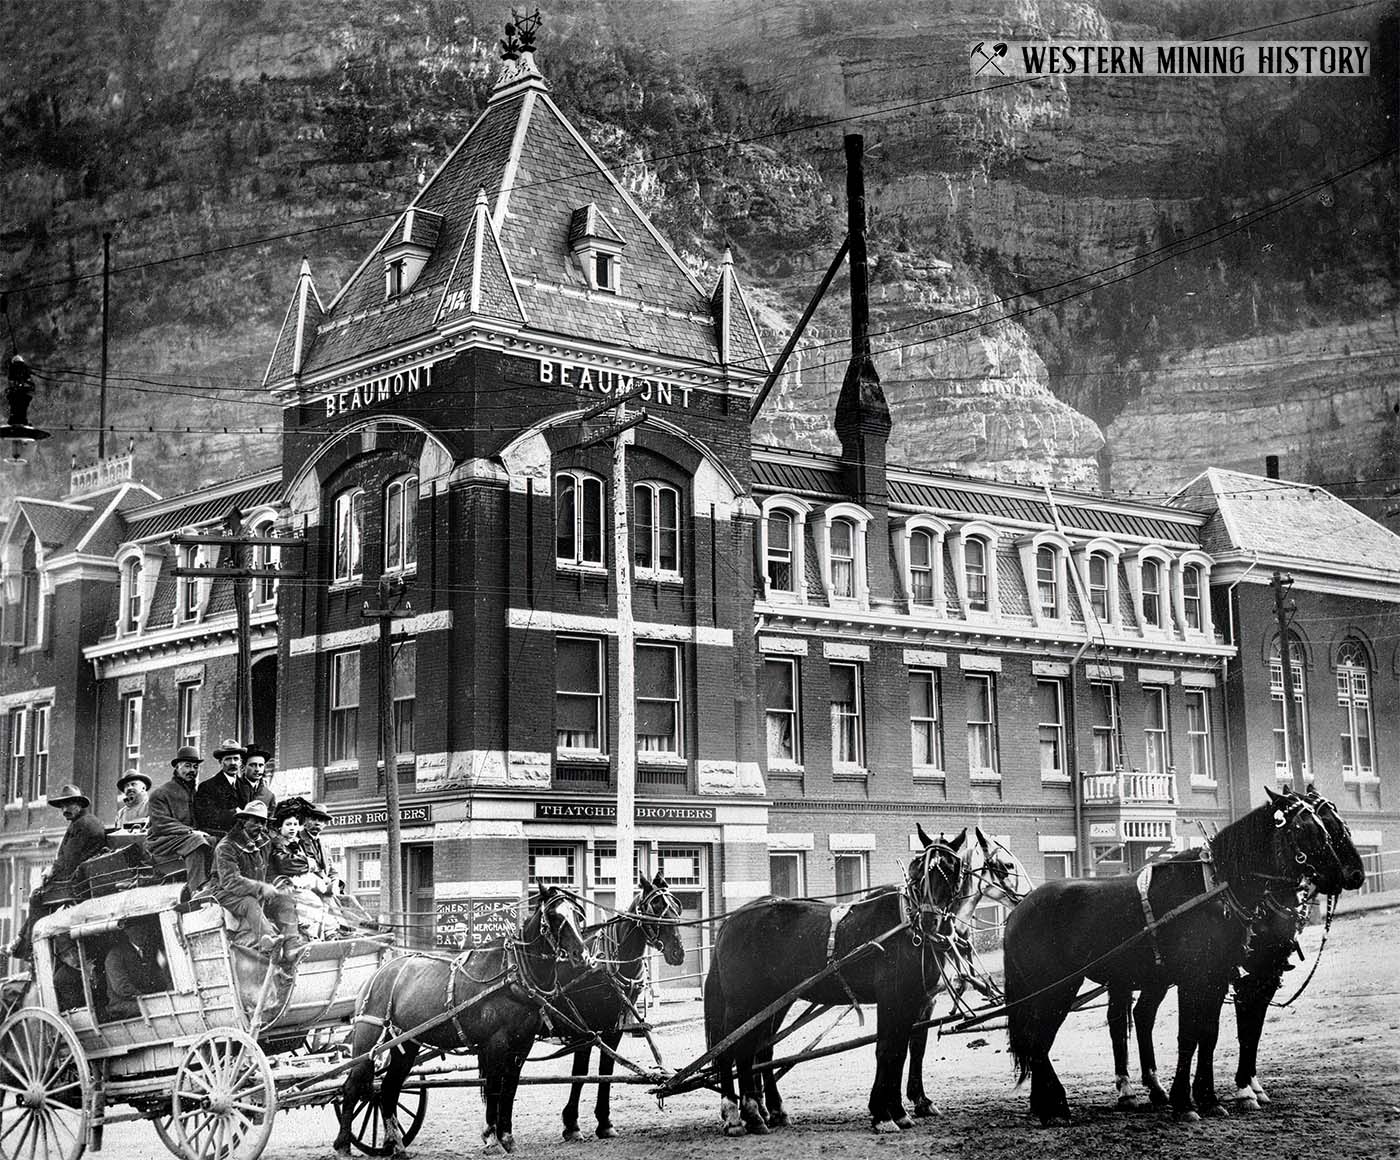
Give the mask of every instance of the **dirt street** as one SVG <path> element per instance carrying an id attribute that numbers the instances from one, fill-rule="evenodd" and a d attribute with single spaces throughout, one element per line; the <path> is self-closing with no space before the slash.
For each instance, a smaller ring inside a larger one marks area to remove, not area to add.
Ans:
<path id="1" fill-rule="evenodd" d="M 766 1137 L 724 1138 L 718 1128 L 718 1098 L 704 1092 L 677 1097 L 660 1110 L 642 1087 L 614 1088 L 615 1140 L 566 1143 L 559 1138 L 564 1087 L 522 1087 L 516 1115 L 517 1155 L 552 1160 L 657 1160 L 864 1158 L 877 1151 L 889 1160 L 975 1157 L 984 1160 L 1054 1160 L 1150 1156 L 1157 1160 L 1236 1157 L 1242 1160 L 1378 1158 L 1400 1156 L 1400 1010 L 1396 945 L 1400 935 L 1400 909 L 1339 919 L 1310 989 L 1294 1007 L 1272 1011 L 1261 1049 L 1261 1076 L 1274 1102 L 1262 1111 L 1186 1126 L 1157 1111 L 1119 1112 L 1114 1105 L 1109 1048 L 1102 1007 L 1071 1015 L 1056 1044 L 1055 1060 L 1079 1119 L 1073 1126 L 1044 1130 L 1028 1114 L 1027 1091 L 1013 1086 L 1003 1030 L 951 1036 L 930 1044 L 926 1073 L 929 1092 L 944 1114 L 896 1136 L 876 1136 L 869 1131 L 865 1104 L 874 1067 L 870 1048 L 803 1065 L 783 1085 L 793 1127 Z M 422 1160 L 479 1154 L 482 1107 L 474 1091 L 433 1092 L 424 1129 L 409 1151 Z M 268 1160 L 328 1160 L 334 1127 L 329 1109 L 279 1113 Z M 146 1124 L 113 1126 L 104 1152 L 120 1158 L 167 1155 Z M 659 1041 L 668 1065 L 676 1067 L 703 1051 L 703 1032 L 695 1022 L 666 1028 Z M 1218 1091 L 1231 1093 L 1235 1055 L 1233 1014 L 1227 1006 L 1217 1062 Z M 1158 1020 L 1157 1053 L 1168 1082 L 1174 1060 L 1175 1004 L 1169 999 Z M 642 1039 L 624 1040 L 623 1052 L 640 1062 L 650 1059 Z M 592 1133 L 592 1089 L 584 1094 L 581 1124 Z M 564 1068 L 560 1063 L 529 1064 L 527 1076 Z M 1315 951 L 1321 933 L 1315 927 L 1304 934 L 1305 951 Z M 1300 981 L 1307 966 L 1288 974 L 1285 998 Z"/>

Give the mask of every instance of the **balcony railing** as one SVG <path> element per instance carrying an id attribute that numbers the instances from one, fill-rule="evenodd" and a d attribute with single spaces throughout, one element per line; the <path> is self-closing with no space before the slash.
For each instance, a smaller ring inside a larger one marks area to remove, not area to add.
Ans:
<path id="1" fill-rule="evenodd" d="M 1175 766 L 1164 773 L 1145 773 L 1136 769 L 1130 770 L 1119 769 L 1112 772 L 1081 773 L 1083 800 L 1085 804 L 1173 804 L 1177 801 L 1175 784 L 1176 778 Z"/>

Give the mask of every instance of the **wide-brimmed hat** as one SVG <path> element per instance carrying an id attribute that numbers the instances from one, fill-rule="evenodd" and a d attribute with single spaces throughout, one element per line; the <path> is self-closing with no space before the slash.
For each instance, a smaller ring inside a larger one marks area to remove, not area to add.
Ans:
<path id="1" fill-rule="evenodd" d="M 89 807 L 91 803 L 89 798 L 73 783 L 62 785 L 57 792 L 48 798 L 48 804 L 55 807 L 61 807 L 66 804 L 76 801 L 85 807 Z"/>
<path id="2" fill-rule="evenodd" d="M 116 784 L 118 790 L 121 790 L 128 782 L 135 781 L 142 781 L 148 791 L 152 786 L 152 779 L 143 773 L 135 770 L 129 770 L 122 775 L 118 780 Z"/>
<path id="3" fill-rule="evenodd" d="M 219 747 L 213 751 L 213 756 L 217 761 L 226 756 L 233 755 L 244 756 L 247 752 L 244 746 L 236 739 L 229 738 L 222 741 Z"/>
<path id="4" fill-rule="evenodd" d="M 182 746 L 177 751 L 175 756 L 170 763 L 172 768 L 182 761 L 187 761 L 197 764 L 203 763 L 204 759 L 196 747 L 190 746 Z"/>
<path id="5" fill-rule="evenodd" d="M 268 811 L 266 803 L 259 799 L 254 799 L 234 812 L 236 817 L 256 817 L 266 822 L 268 818 Z"/>
<path id="6" fill-rule="evenodd" d="M 310 803 L 306 811 L 306 816 L 319 819 L 328 822 L 333 821 L 333 816 L 326 808 L 314 803 Z"/>
<path id="7" fill-rule="evenodd" d="M 273 756 L 271 752 L 254 743 L 244 748 L 243 753 L 245 762 L 255 757 L 260 757 L 267 761 L 271 761 Z"/>

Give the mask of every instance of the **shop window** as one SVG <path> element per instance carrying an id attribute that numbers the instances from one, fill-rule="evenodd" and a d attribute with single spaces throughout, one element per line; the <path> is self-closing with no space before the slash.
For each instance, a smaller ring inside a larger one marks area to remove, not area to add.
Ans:
<path id="1" fill-rule="evenodd" d="M 675 488 L 665 484 L 647 481 L 633 487 L 633 555 L 638 578 L 679 578 L 680 569 L 679 494 Z"/>
<path id="2" fill-rule="evenodd" d="M 549 886 L 555 886 L 573 890 L 578 889 L 578 848 L 573 845 L 561 845 L 531 842 L 528 851 L 528 880 L 532 889 Z"/>
<path id="3" fill-rule="evenodd" d="M 798 661 L 790 658 L 765 658 L 763 676 L 767 747 L 769 763 L 798 764 L 802 761 L 801 750 L 800 703 L 798 693 Z"/>
<path id="4" fill-rule="evenodd" d="M 579 472 L 563 472 L 555 476 L 556 498 L 556 561 L 559 566 L 601 569 L 604 564 L 604 486 L 601 479 Z"/>
<path id="5" fill-rule="evenodd" d="M 555 710 L 556 746 L 560 750 L 600 753 L 605 752 L 604 717 L 604 674 L 602 641 L 590 638 L 559 636 L 556 641 L 556 683 Z"/>
<path id="6" fill-rule="evenodd" d="M 334 562 L 333 579 L 337 584 L 361 579 L 363 575 L 364 493 L 362 489 L 354 489 L 337 495 L 334 504 Z"/>
<path id="7" fill-rule="evenodd" d="M 333 654 L 330 658 L 330 681 L 328 747 L 327 760 L 329 764 L 349 764 L 358 759 L 358 711 L 360 695 L 360 653 L 357 649 Z"/>
<path id="8" fill-rule="evenodd" d="M 1070 855 L 1066 853 L 1048 853 L 1043 855 L 1043 881 L 1061 880 L 1070 877 L 1072 871 L 1070 859 Z"/>
<path id="9" fill-rule="evenodd" d="M 351 848 L 347 853 L 348 891 L 371 916 L 378 917 L 381 902 L 383 865 L 383 853 L 380 847 Z"/>

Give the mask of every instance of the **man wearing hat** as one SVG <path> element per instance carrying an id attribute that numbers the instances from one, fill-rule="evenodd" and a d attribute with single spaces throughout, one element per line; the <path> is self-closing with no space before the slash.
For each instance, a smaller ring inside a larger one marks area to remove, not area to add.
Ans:
<path id="1" fill-rule="evenodd" d="M 236 786 L 240 805 L 245 805 L 254 800 L 262 800 L 268 808 L 270 817 L 274 812 L 277 800 L 267 781 L 267 769 L 272 756 L 270 752 L 253 743 L 244 750 L 242 770 Z"/>
<path id="2" fill-rule="evenodd" d="M 238 740 L 226 738 L 214 752 L 214 758 L 220 762 L 220 769 L 198 786 L 195 797 L 195 820 L 199 828 L 210 834 L 214 841 L 222 839 L 234 826 L 235 813 L 241 805 L 239 785 L 245 749 Z"/>
<path id="3" fill-rule="evenodd" d="M 61 810 L 68 825 L 52 865 L 46 872 L 40 884 L 31 894 L 27 919 L 10 949 L 12 957 L 29 958 L 32 953 L 30 935 L 35 921 L 56 907 L 44 900 L 51 888 L 67 883 L 82 862 L 105 851 L 107 847 L 106 833 L 101 821 L 89 812 L 90 800 L 75 784 L 68 784 L 61 787 L 48 801 L 50 805 Z"/>
<path id="4" fill-rule="evenodd" d="M 118 830 L 139 831 L 146 830 L 149 818 L 149 804 L 148 795 L 151 788 L 151 779 L 139 771 L 131 770 L 123 774 L 116 784 L 122 803 L 115 813 L 114 826 Z"/>
<path id="5" fill-rule="evenodd" d="M 290 894 L 279 890 L 266 880 L 270 839 L 267 832 L 268 812 L 265 802 L 253 801 L 235 811 L 235 825 L 218 844 L 215 851 L 214 894 L 217 902 L 240 919 L 239 941 L 255 947 L 272 957 L 275 952 L 284 963 L 293 961 L 304 942 L 299 932 L 295 901 Z"/>
<path id="6" fill-rule="evenodd" d="M 204 760 L 194 747 L 182 746 L 171 761 L 172 778 L 149 795 L 147 849 L 153 861 L 159 862 L 179 858 L 184 860 L 191 894 L 200 889 L 208 879 L 213 848 L 211 837 L 197 826 L 195 818 L 196 783 L 198 767 Z"/>

